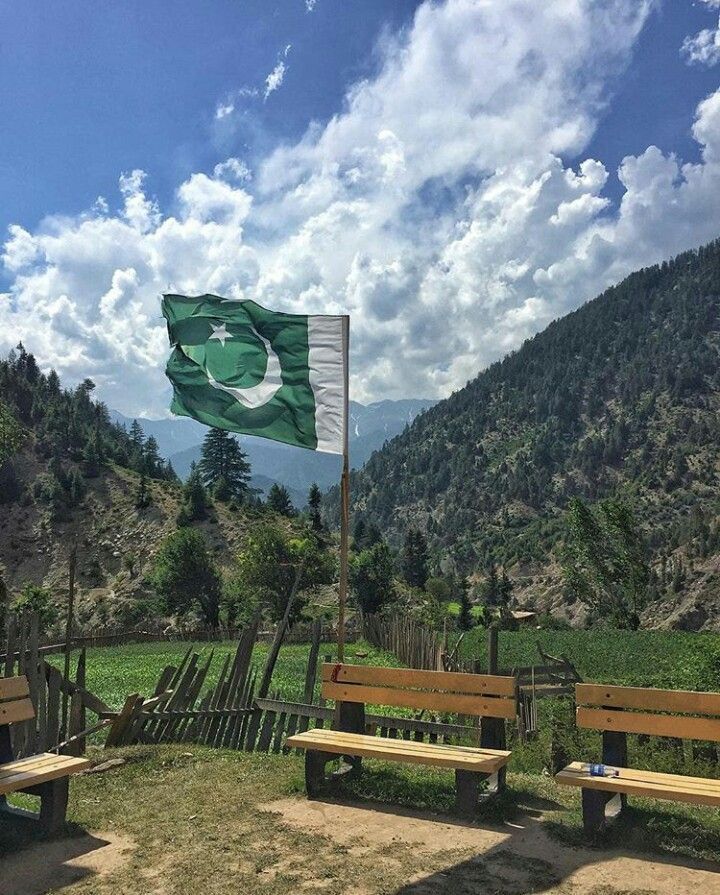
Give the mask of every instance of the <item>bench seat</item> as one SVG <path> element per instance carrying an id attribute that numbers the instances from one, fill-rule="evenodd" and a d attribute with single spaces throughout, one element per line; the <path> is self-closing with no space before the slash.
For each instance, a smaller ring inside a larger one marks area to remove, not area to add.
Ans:
<path id="1" fill-rule="evenodd" d="M 619 771 L 619 777 L 596 777 L 590 775 L 586 764 L 581 762 L 573 762 L 557 774 L 555 778 L 558 783 L 615 794 L 625 794 L 712 806 L 720 806 L 720 780 L 714 779 L 693 777 L 626 768 L 613 768 Z"/>
<path id="2" fill-rule="evenodd" d="M 48 753 L 42 753 L 22 759 L 0 764 L 0 796 L 30 788 L 75 774 L 91 766 L 91 762 L 86 759 Z"/>
<path id="3" fill-rule="evenodd" d="M 510 751 L 425 743 L 401 739 L 393 739 L 320 728 L 295 735 L 287 739 L 286 746 L 341 755 L 347 755 L 448 768 L 488 774 L 496 773 L 509 762 Z"/>

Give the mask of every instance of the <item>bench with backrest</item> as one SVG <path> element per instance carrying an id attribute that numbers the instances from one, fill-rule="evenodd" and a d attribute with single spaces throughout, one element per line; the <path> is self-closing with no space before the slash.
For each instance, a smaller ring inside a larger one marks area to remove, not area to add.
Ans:
<path id="1" fill-rule="evenodd" d="M 316 729 L 292 736 L 287 741 L 288 746 L 306 750 L 305 766 L 308 797 L 316 797 L 326 780 L 325 765 L 339 757 L 345 758 L 352 772 L 360 771 L 362 758 L 373 758 L 454 769 L 456 778 L 456 807 L 462 814 L 471 814 L 477 806 L 480 780 L 495 781 L 494 792 L 502 788 L 510 752 L 505 749 L 505 721 L 517 717 L 517 691 L 515 679 L 510 677 L 327 663 L 322 665 L 322 696 L 337 703 L 335 729 Z M 369 704 L 481 717 L 480 746 L 472 747 L 394 739 L 375 735 L 365 724 L 364 704 Z"/>
<path id="2" fill-rule="evenodd" d="M 632 769 L 627 767 L 627 733 L 700 741 L 720 742 L 720 694 L 689 691 L 675 691 L 578 683 L 576 687 L 576 722 L 578 727 L 602 731 L 602 762 L 610 772 L 617 770 L 618 776 L 591 776 L 588 763 L 574 762 L 557 774 L 555 779 L 559 784 L 582 787 L 583 824 L 588 835 L 599 832 L 609 818 L 617 816 L 625 806 L 628 795 L 693 803 L 720 807 L 720 780 Z"/>
<path id="3" fill-rule="evenodd" d="M 13 754 L 10 726 L 35 719 L 35 711 L 30 695 L 27 677 L 0 678 L 0 810 L 26 816 L 27 812 L 10 809 L 7 804 L 7 795 L 17 792 L 29 793 L 40 797 L 39 821 L 48 832 L 57 832 L 63 827 L 66 814 L 69 776 L 90 766 L 90 762 L 85 759 L 49 753 L 38 754 L 15 760 Z"/>

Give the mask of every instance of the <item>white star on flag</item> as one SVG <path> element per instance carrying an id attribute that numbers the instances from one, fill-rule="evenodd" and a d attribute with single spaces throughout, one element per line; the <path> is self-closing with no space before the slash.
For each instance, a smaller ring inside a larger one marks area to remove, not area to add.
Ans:
<path id="1" fill-rule="evenodd" d="M 226 324 L 224 323 L 218 326 L 211 323 L 211 326 L 213 331 L 209 338 L 210 339 L 215 339 L 221 342 L 222 346 L 224 347 L 226 339 L 234 338 L 232 334 L 227 332 Z"/>

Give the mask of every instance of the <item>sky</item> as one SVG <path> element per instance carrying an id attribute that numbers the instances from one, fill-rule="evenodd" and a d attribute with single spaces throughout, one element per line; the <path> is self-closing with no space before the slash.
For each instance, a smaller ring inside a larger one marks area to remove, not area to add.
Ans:
<path id="1" fill-rule="evenodd" d="M 22 340 L 46 370 L 53 366 L 69 385 L 91 376 L 101 399 L 126 415 L 167 415 L 169 387 L 163 371 L 169 348 L 158 302 L 163 291 L 254 299 L 267 307 L 301 313 L 351 314 L 351 395 L 357 401 L 444 397 L 545 326 L 635 270 L 720 236 L 720 0 L 352 0 L 72 0 L 59 4 L 27 0 L 0 8 L 0 353 Z"/>

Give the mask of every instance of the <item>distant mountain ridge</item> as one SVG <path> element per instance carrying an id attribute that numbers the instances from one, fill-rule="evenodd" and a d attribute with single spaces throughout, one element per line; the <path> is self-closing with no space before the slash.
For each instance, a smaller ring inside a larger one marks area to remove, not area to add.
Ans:
<path id="1" fill-rule="evenodd" d="M 353 516 L 378 523 L 392 542 L 398 545 L 409 525 L 424 529 L 438 563 L 466 574 L 485 570 L 491 561 L 508 566 L 526 600 L 539 608 L 558 607 L 565 601 L 555 553 L 563 538 L 563 513 L 573 495 L 591 503 L 608 495 L 624 494 L 633 505 L 648 542 L 657 576 L 654 606 L 646 613 L 645 624 L 664 623 L 671 616 L 677 626 L 720 625 L 720 241 L 635 273 L 574 312 L 553 323 L 510 355 L 486 369 L 465 387 L 419 416 L 408 429 L 375 453 L 361 471 L 354 473 L 351 485 Z M 326 511 L 337 522 L 338 498 L 336 488 L 326 498 Z"/>
<path id="2" fill-rule="evenodd" d="M 263 439 L 239 435 L 238 439 L 247 453 L 251 465 L 255 486 L 266 492 L 274 481 L 290 488 L 295 506 L 302 506 L 311 483 L 316 482 L 324 490 L 338 481 L 342 462 L 338 456 L 300 449 Z M 402 399 L 398 400 L 383 400 L 366 405 L 350 401 L 349 443 L 351 467 L 360 468 L 383 443 L 400 433 L 422 412 L 436 403 L 428 399 Z M 180 417 L 158 420 L 137 417 L 145 433 L 156 438 L 162 456 L 171 461 L 176 472 L 182 479 L 189 473 L 191 463 L 200 459 L 200 445 L 208 428 L 188 418 Z M 111 410 L 111 419 L 129 428 L 133 419 Z"/>

